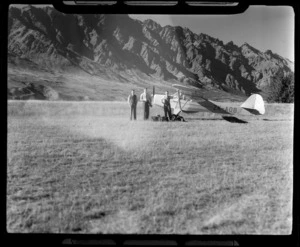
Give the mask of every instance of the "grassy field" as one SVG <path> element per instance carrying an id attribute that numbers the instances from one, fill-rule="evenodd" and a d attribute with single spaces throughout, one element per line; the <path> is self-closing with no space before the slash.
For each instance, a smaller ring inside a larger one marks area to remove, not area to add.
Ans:
<path id="1" fill-rule="evenodd" d="M 104 233 L 174 234 L 290 234 L 292 229 L 293 123 L 293 105 L 285 105 L 275 104 L 266 106 L 266 116 L 245 116 L 246 124 L 231 123 L 214 114 L 204 113 L 186 117 L 187 122 L 162 122 L 142 121 L 140 107 L 138 111 L 138 120 L 134 122 L 129 121 L 129 110 L 127 104 L 122 102 L 70 102 L 8 101 L 7 184 L 7 232 Z M 163 113 L 161 109 L 151 109 L 151 114 Z"/>

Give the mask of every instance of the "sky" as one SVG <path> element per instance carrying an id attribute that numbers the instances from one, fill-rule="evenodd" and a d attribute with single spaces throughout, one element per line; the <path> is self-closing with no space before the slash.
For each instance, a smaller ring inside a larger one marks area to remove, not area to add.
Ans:
<path id="1" fill-rule="evenodd" d="M 295 18 L 293 8 L 289 6 L 250 6 L 244 13 L 233 15 L 164 15 L 128 15 L 132 18 L 142 20 L 151 19 L 157 22 L 162 26 L 166 25 L 187 27 L 196 34 L 204 33 L 223 41 L 225 43 L 232 41 L 239 46 L 246 42 L 250 45 L 264 52 L 269 49 L 283 57 L 288 59 L 294 62 L 294 22 Z"/>

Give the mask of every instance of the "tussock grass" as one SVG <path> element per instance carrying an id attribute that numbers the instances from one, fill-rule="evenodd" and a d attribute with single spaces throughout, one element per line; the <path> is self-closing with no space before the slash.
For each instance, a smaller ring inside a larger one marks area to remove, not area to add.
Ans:
<path id="1" fill-rule="evenodd" d="M 9 101 L 8 106 L 8 128 L 7 199 L 7 231 L 13 232 L 111 233 L 166 234 L 287 234 L 291 233 L 292 211 L 292 193 L 293 105 L 267 105 L 267 114 L 263 116 L 246 116 L 247 124 L 230 123 L 213 114 L 205 113 L 186 117 L 189 122 L 162 122 L 142 121 L 141 108 L 138 108 L 138 121 L 129 121 L 129 109 L 125 102 L 67 102 Z M 161 109 L 151 108 L 151 115 L 162 113 Z"/>

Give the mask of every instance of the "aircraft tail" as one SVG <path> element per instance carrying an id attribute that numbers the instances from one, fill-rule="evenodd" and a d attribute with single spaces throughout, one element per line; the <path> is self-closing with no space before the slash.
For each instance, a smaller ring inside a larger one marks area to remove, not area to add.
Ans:
<path id="1" fill-rule="evenodd" d="M 240 106 L 243 108 L 253 114 L 258 115 L 263 115 L 265 112 L 265 108 L 263 98 L 258 94 L 253 94 Z"/>

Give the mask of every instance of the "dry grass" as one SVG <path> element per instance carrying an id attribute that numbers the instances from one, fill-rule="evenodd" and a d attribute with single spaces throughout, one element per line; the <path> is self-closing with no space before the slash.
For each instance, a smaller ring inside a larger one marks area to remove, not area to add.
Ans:
<path id="1" fill-rule="evenodd" d="M 138 121 L 130 123 L 127 104 L 120 102 L 20 102 L 10 101 L 8 105 L 7 223 L 7 231 L 12 232 L 116 233 L 189 234 L 290 234 L 292 225 L 292 193 L 293 105 L 267 105 L 267 115 L 259 117 L 247 117 L 248 124 L 230 123 L 213 114 L 201 114 L 188 118 L 188 122 L 142 122 L 139 108 Z M 151 109 L 156 114 L 160 109 Z"/>

